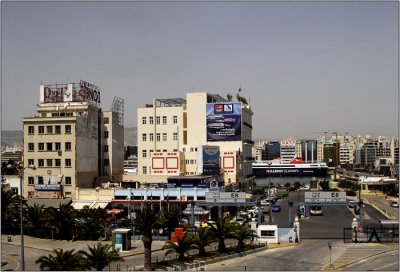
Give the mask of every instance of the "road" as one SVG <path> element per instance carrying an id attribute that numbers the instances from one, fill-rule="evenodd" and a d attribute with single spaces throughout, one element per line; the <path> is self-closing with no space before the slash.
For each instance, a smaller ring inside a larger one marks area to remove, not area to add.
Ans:
<path id="1" fill-rule="evenodd" d="M 391 251 L 367 258 L 354 263 L 339 270 L 346 271 L 399 271 L 399 253 L 398 248 L 397 250 Z"/>

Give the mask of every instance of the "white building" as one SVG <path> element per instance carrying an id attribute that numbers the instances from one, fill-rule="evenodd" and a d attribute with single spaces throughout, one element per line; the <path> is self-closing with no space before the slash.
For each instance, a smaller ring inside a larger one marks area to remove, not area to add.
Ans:
<path id="1" fill-rule="evenodd" d="M 221 174 L 225 183 L 252 180 L 252 148 L 253 144 L 252 137 L 252 112 L 250 106 L 241 102 L 230 102 L 218 95 L 214 95 L 203 92 L 194 93 L 187 93 L 186 98 L 154 99 L 153 104 L 148 104 L 143 108 L 137 109 L 138 137 L 138 179 L 145 175 L 142 179 L 151 182 L 153 176 L 162 176 L 165 183 L 167 176 L 187 175 L 192 176 L 202 174 L 199 170 L 199 149 L 205 146 L 218 146 L 219 150 Z M 159 177 L 155 180 L 160 181 Z"/>

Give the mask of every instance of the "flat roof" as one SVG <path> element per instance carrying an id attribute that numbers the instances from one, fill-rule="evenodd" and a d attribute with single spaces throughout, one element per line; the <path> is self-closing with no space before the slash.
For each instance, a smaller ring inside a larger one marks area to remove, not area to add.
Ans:
<path id="1" fill-rule="evenodd" d="M 170 98 L 168 99 L 157 99 L 155 100 L 156 104 L 156 107 L 165 107 L 178 106 L 182 106 L 186 105 L 186 100 L 182 98 Z"/>

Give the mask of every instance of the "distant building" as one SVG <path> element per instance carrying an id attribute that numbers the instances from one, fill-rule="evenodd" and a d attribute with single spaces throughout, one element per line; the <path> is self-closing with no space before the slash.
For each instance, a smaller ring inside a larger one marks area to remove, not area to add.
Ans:
<path id="1" fill-rule="evenodd" d="M 294 140 L 288 139 L 286 140 L 282 140 L 280 143 L 280 156 L 283 163 L 287 163 L 291 162 L 295 157 L 296 159 L 296 141 Z"/>
<path id="2" fill-rule="evenodd" d="M 100 92 L 98 88 L 91 84 L 81 81 L 80 83 L 45 85 L 40 85 L 40 103 L 37 108 L 37 115 L 33 117 L 27 117 L 23 118 L 24 152 L 24 166 L 35 165 L 36 170 L 26 167 L 24 171 L 24 196 L 30 198 L 74 198 L 75 188 L 94 188 L 109 180 L 122 181 L 123 171 L 123 152 L 124 132 L 123 123 L 119 112 L 102 112 L 100 105 Z"/>

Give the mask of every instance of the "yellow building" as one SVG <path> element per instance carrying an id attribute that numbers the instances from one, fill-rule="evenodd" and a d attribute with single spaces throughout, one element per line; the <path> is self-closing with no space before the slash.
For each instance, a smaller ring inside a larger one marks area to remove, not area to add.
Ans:
<path id="1" fill-rule="evenodd" d="M 157 181 L 161 180 L 160 176 L 164 177 L 163 181 L 166 182 L 168 176 L 186 175 L 191 176 L 206 174 L 204 166 L 208 162 L 203 158 L 205 149 L 215 147 L 219 155 L 219 161 L 220 175 L 226 184 L 235 183 L 239 181 L 246 182 L 252 180 L 252 147 L 254 143 L 252 139 L 252 112 L 248 103 L 228 101 L 219 95 L 214 95 L 203 92 L 187 93 L 186 98 L 154 99 L 153 103 L 137 110 L 138 152 L 138 175 L 136 179 L 142 181 L 154 182 L 153 177 L 157 176 Z"/>
<path id="2" fill-rule="evenodd" d="M 117 112 L 102 112 L 100 105 L 100 92 L 98 88 L 91 84 L 81 81 L 80 83 L 45 85 L 40 85 L 40 104 L 38 104 L 36 116 L 24 118 L 23 123 L 24 142 L 23 161 L 25 166 L 34 165 L 36 169 L 25 167 L 24 174 L 24 183 L 23 196 L 30 198 L 73 198 L 77 188 L 94 188 L 109 180 L 122 181 L 123 171 L 123 126 Z"/>

